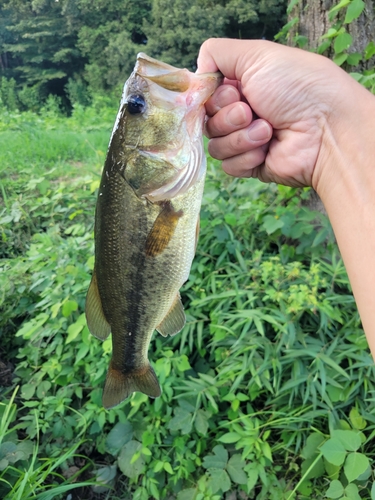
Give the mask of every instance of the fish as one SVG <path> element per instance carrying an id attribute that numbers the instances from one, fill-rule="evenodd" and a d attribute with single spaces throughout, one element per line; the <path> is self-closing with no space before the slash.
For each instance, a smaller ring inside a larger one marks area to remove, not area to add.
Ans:
<path id="1" fill-rule="evenodd" d="M 125 84 L 118 112 L 110 140 L 99 189 L 95 215 L 95 262 L 91 282 L 87 293 L 85 313 L 89 330 L 97 339 L 105 340 L 112 333 L 112 355 L 106 377 L 102 399 L 104 408 L 111 408 L 121 403 L 135 391 L 139 391 L 154 399 L 162 394 L 155 372 L 148 359 L 149 344 L 155 330 L 165 337 L 175 335 L 184 327 L 186 319 L 179 291 L 188 278 L 196 248 L 199 229 L 199 216 L 206 170 L 206 162 L 203 145 L 203 129 L 205 117 L 205 103 L 222 81 L 221 73 L 197 74 L 156 60 L 143 53 L 139 53 L 132 73 Z"/>

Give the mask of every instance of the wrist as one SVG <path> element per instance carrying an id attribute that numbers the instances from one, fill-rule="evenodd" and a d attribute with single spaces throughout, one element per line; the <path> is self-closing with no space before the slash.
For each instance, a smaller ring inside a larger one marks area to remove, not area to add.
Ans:
<path id="1" fill-rule="evenodd" d="M 345 75 L 346 79 L 345 85 L 341 85 L 338 98 L 332 100 L 331 108 L 322 119 L 322 142 L 312 179 L 312 185 L 322 199 L 323 203 L 329 204 L 334 203 L 336 189 L 348 189 L 353 195 L 357 194 L 362 201 L 367 192 L 366 187 L 370 189 L 375 181 L 375 96 L 360 85 L 350 75 Z M 351 96 L 355 96 L 354 101 Z M 361 190 L 356 193 L 357 189 Z"/>

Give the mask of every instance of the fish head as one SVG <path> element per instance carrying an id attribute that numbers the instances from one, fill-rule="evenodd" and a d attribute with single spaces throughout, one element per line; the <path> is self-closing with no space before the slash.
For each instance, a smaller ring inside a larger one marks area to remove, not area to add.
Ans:
<path id="1" fill-rule="evenodd" d="M 179 69 L 140 53 L 133 72 L 125 84 L 119 112 L 110 143 L 114 143 L 115 150 L 112 157 L 121 157 L 125 180 L 131 185 L 138 196 L 146 198 L 153 202 L 170 199 L 186 192 L 205 172 L 205 159 L 202 136 L 205 114 L 204 104 L 222 81 L 222 75 L 218 73 L 195 74 L 185 69 Z"/>

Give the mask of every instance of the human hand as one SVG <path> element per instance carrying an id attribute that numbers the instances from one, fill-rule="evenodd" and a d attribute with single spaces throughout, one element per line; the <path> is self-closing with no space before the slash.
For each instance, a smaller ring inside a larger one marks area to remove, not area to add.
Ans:
<path id="1" fill-rule="evenodd" d="M 352 78 L 326 58 L 304 51 L 261 40 L 210 39 L 202 45 L 198 60 L 198 72 L 221 71 L 226 78 L 225 84 L 217 89 L 205 106 L 209 117 L 205 130 L 210 139 L 208 149 L 212 157 L 223 160 L 222 167 L 228 174 L 241 177 L 256 177 L 265 182 L 275 182 L 292 186 L 313 186 L 316 190 L 327 152 L 324 148 L 324 134 L 335 132 L 348 108 L 347 91 L 352 83 L 359 86 Z"/>
<path id="2" fill-rule="evenodd" d="M 267 41 L 210 39 L 202 45 L 198 61 L 198 72 L 221 71 L 227 79 L 224 85 L 218 88 L 207 103 L 206 108 L 209 118 L 206 125 L 207 134 L 210 138 L 209 151 L 213 157 L 223 160 L 223 168 L 229 174 L 242 177 L 256 177 L 265 182 L 272 181 L 291 186 L 312 186 L 322 199 L 333 227 L 352 286 L 369 344 L 375 360 L 375 224 L 375 97 L 327 58 Z"/>

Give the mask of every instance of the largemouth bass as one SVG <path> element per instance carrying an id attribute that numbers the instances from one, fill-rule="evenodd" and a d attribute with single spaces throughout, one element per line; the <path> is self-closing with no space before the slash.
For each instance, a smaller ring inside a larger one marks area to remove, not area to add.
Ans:
<path id="1" fill-rule="evenodd" d="M 103 405 L 107 408 L 114 407 L 136 390 L 154 398 L 162 393 L 155 373 L 148 360 L 148 347 L 155 328 L 164 336 L 177 334 L 185 325 L 185 315 L 178 290 L 188 278 L 195 251 L 199 226 L 199 215 L 206 168 L 202 137 L 202 131 L 205 114 L 204 104 L 221 82 L 221 75 L 214 73 L 200 75 L 159 62 L 140 52 L 133 72 L 126 83 L 110 142 L 100 185 L 95 216 L 95 265 L 86 301 L 86 316 L 89 329 L 94 336 L 104 340 L 112 333 L 113 350 L 103 393 Z"/>

